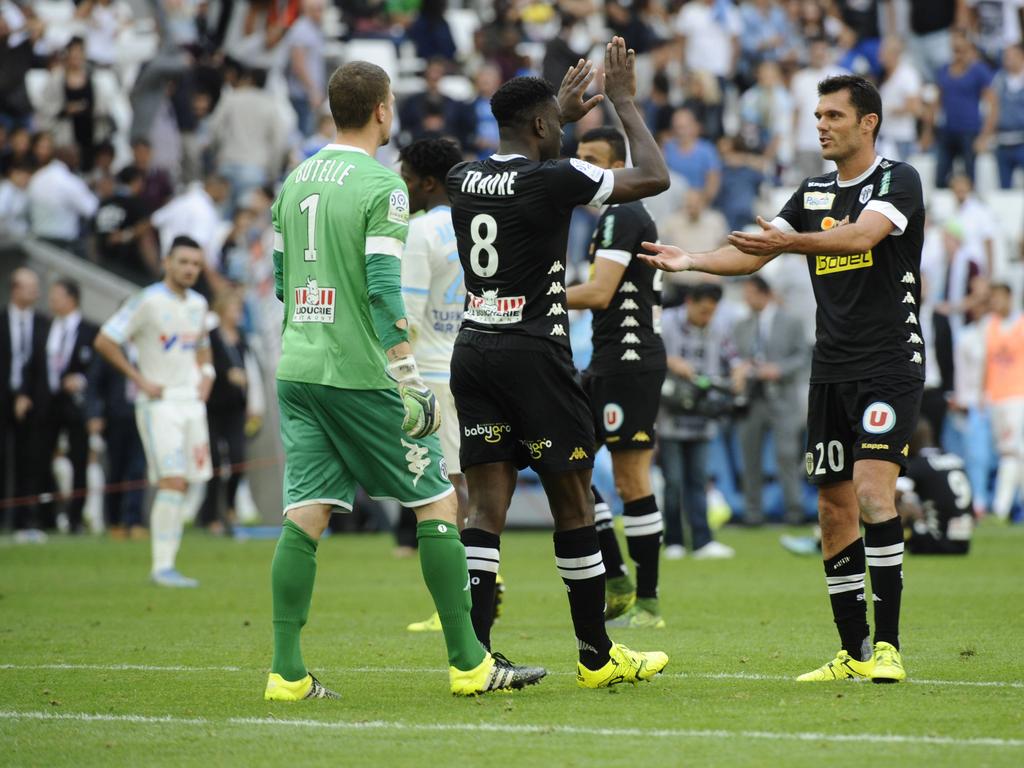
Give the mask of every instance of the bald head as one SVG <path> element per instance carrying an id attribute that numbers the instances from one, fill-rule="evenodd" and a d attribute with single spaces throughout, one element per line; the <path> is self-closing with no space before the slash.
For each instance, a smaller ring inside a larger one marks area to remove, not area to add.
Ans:
<path id="1" fill-rule="evenodd" d="M 37 274 L 28 267 L 19 267 L 12 272 L 10 279 L 10 302 L 20 309 L 28 309 L 35 305 L 39 297 L 39 279 Z"/>

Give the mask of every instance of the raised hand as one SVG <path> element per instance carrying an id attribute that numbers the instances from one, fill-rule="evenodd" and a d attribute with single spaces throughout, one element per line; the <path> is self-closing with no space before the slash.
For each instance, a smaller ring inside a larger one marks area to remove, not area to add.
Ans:
<path id="1" fill-rule="evenodd" d="M 636 83 L 636 55 L 633 49 L 627 49 L 623 37 L 616 36 L 606 45 L 605 60 L 605 81 L 604 86 L 605 94 L 614 104 L 623 101 L 628 101 L 635 98 L 637 88 Z"/>
<path id="2" fill-rule="evenodd" d="M 561 113 L 562 124 L 576 122 L 604 100 L 604 96 L 600 94 L 584 100 L 585 93 L 595 76 L 595 71 L 592 61 L 580 59 L 576 65 L 569 68 L 559 88 L 558 97 Z"/>
<path id="3" fill-rule="evenodd" d="M 690 254 L 675 246 L 646 241 L 641 244 L 645 250 L 654 252 L 653 254 L 641 253 L 637 255 L 643 262 L 662 271 L 671 272 L 687 271 L 693 269 L 693 258 Z"/>

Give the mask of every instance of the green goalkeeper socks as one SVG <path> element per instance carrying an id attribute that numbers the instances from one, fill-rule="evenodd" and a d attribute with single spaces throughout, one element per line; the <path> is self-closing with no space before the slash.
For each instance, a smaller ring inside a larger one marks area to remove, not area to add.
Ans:
<path id="1" fill-rule="evenodd" d="M 273 603 L 274 651 L 271 671 L 292 682 L 303 679 L 308 674 L 302 658 L 300 643 L 300 633 L 308 618 L 316 572 L 316 560 L 317 542 L 292 521 L 285 519 L 272 563 L 271 575 Z"/>
<path id="2" fill-rule="evenodd" d="M 432 596 L 441 621 L 450 665 L 460 670 L 470 670 L 478 666 L 485 658 L 485 651 L 475 634 L 471 618 L 471 597 L 465 549 L 455 524 L 437 520 L 425 520 L 417 524 L 418 549 L 424 580 Z"/>

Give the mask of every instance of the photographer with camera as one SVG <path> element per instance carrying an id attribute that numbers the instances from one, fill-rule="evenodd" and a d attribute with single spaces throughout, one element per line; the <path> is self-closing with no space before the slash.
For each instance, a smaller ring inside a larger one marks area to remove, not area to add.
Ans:
<path id="1" fill-rule="evenodd" d="M 683 542 L 682 510 L 685 510 L 691 532 L 691 555 L 697 559 L 725 559 L 735 554 L 732 548 L 713 539 L 707 519 L 708 447 L 715 434 L 716 419 L 731 412 L 737 405 L 730 374 L 738 361 L 729 339 L 710 324 L 722 296 L 722 289 L 716 284 L 699 284 L 688 290 L 685 305 L 664 312 L 662 333 L 667 356 L 668 374 L 663 390 L 662 407 L 658 420 L 659 462 L 664 478 L 665 557 L 671 560 L 681 559 L 686 553 Z"/>

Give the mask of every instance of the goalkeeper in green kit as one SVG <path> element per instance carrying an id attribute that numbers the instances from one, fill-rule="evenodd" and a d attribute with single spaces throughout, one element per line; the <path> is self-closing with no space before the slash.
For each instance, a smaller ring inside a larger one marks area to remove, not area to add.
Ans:
<path id="1" fill-rule="evenodd" d="M 489 654 L 476 639 L 470 616 L 469 574 L 456 520 L 457 505 L 436 432 L 442 418 L 435 397 L 421 379 L 407 339 L 407 323 L 401 294 L 400 267 L 409 216 L 408 190 L 399 176 L 373 159 L 377 148 L 389 141 L 395 100 L 385 71 L 367 62 L 350 62 L 333 73 L 328 86 L 329 103 L 337 129 L 337 140 L 298 166 L 286 180 L 273 207 L 275 288 L 284 305 L 282 352 L 277 374 L 282 439 L 285 448 L 284 521 L 272 564 L 274 655 L 264 696 L 270 701 L 338 697 L 308 672 L 300 650 L 300 633 L 308 617 L 315 577 L 317 544 L 334 508 L 350 511 L 357 484 L 374 498 L 391 498 L 416 511 L 421 570 L 442 622 L 448 655 L 451 693 L 469 695 L 533 684 L 547 674 L 543 668 L 515 666 L 499 654 Z"/>

